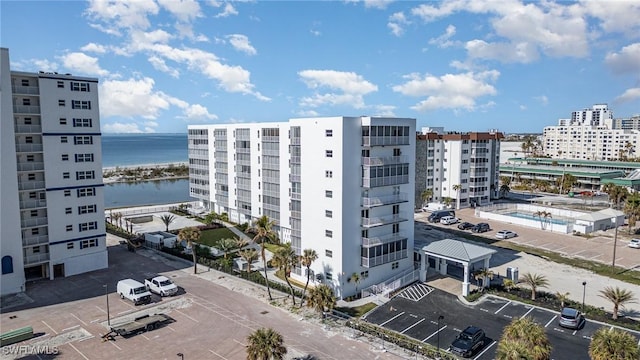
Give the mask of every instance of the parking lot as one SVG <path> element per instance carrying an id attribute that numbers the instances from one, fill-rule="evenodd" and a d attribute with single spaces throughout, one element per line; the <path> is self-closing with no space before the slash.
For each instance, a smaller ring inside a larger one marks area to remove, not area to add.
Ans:
<path id="1" fill-rule="evenodd" d="M 321 359 L 398 359 L 395 355 L 383 352 L 368 343 L 354 340 L 340 330 L 324 326 L 314 319 L 303 320 L 303 315 L 293 313 L 267 303 L 265 289 L 239 280 L 232 276 L 201 268 L 199 275 L 193 275 L 193 268 L 187 262 L 168 260 L 148 250 L 140 250 L 135 253 L 127 251 L 125 246 L 109 246 L 109 269 L 50 281 L 46 280 L 28 284 L 27 294 L 4 303 L 0 320 L 3 332 L 31 325 L 37 337 L 19 344 L 51 350 L 52 354 L 26 357 L 36 359 L 176 359 L 178 353 L 182 353 L 185 359 L 246 359 L 245 338 L 253 331 L 261 327 L 270 327 L 282 334 L 289 353 L 287 359 L 311 353 Z M 130 277 L 139 281 L 156 274 L 162 274 L 172 279 L 181 288 L 178 296 L 162 298 L 154 294 L 152 304 L 135 306 L 130 301 L 121 299 L 115 291 L 117 280 Z M 173 320 L 155 330 L 124 338 L 116 335 L 115 341 L 103 341 L 101 336 L 108 331 L 107 311 L 112 325 L 132 320 L 142 314 L 165 313 Z M 23 348 L 22 354 L 10 353 L 5 346 L 0 353 L 2 359 L 24 358 L 29 348 Z M 272 290 L 274 294 L 282 299 L 282 295 Z"/>
<path id="2" fill-rule="evenodd" d="M 558 312 L 551 311 L 504 299 L 490 297 L 474 306 L 467 305 L 460 302 L 457 297 L 436 289 L 427 290 L 425 284 L 417 284 L 406 289 L 388 303 L 367 315 L 366 320 L 383 327 L 406 335 L 433 346 L 437 346 L 446 351 L 457 335 L 470 324 L 484 329 L 487 338 L 484 346 L 473 355 L 472 359 L 494 359 L 497 345 L 503 330 L 514 318 L 528 316 L 545 328 L 548 337 L 552 345 L 552 359 L 589 359 L 588 348 L 592 335 L 602 326 L 609 326 L 587 320 L 585 326 L 579 330 L 564 329 L 558 326 Z M 640 333 L 628 331 L 633 335 L 640 341 Z"/>

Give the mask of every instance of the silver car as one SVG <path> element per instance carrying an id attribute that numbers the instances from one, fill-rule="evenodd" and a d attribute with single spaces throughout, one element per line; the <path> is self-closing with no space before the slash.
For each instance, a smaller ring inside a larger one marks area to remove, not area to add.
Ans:
<path id="1" fill-rule="evenodd" d="M 580 329 L 584 325 L 586 320 L 583 315 L 579 310 L 567 307 L 562 309 L 560 316 L 559 325 L 562 327 L 573 329 Z"/>

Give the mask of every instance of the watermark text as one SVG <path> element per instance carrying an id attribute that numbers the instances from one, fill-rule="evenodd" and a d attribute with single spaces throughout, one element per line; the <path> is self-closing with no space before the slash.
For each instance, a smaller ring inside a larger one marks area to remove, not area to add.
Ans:
<path id="1" fill-rule="evenodd" d="M 59 350 L 56 346 L 44 345 L 9 345 L 1 348 L 0 351 L 3 355 L 18 355 L 22 356 L 29 355 L 36 355 L 40 354 L 45 355 L 55 355 L 59 354 Z"/>

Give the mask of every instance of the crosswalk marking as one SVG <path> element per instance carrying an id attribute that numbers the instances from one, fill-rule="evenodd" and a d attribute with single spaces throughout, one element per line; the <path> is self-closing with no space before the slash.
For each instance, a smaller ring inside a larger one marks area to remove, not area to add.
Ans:
<path id="1" fill-rule="evenodd" d="M 435 289 L 422 283 L 417 283 L 405 289 L 397 295 L 400 297 L 417 302 L 423 298 Z"/>

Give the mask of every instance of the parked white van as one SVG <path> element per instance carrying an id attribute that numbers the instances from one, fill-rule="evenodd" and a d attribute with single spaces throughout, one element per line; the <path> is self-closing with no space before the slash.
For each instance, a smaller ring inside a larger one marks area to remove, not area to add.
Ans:
<path id="1" fill-rule="evenodd" d="M 151 298 L 151 293 L 146 289 L 145 285 L 135 280 L 131 279 L 123 279 L 118 282 L 117 287 L 117 292 L 122 299 L 126 298 L 134 302 L 135 305 L 146 303 L 150 302 Z"/>

